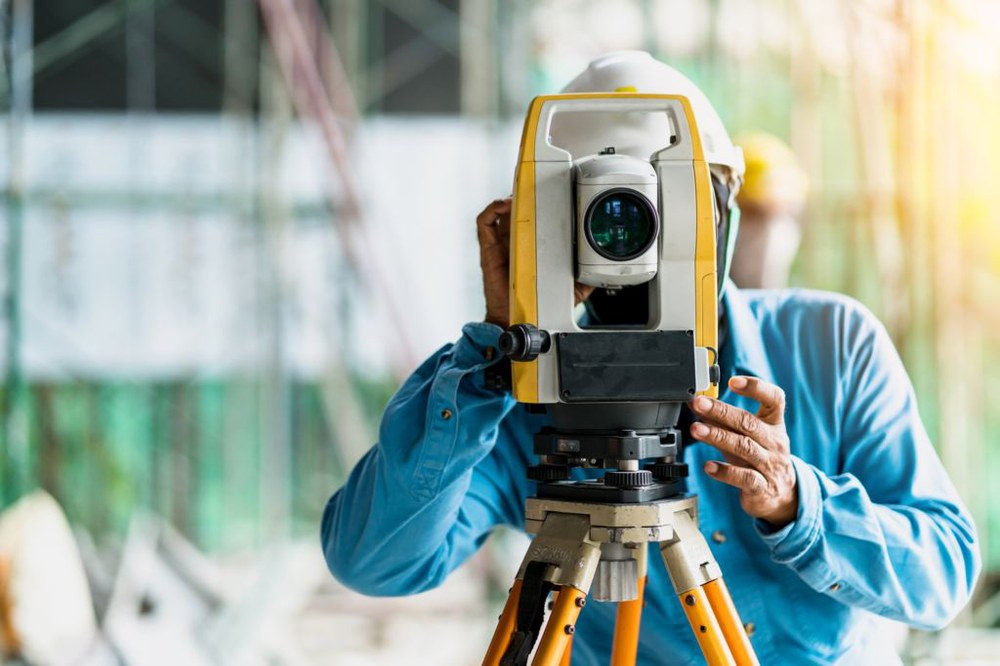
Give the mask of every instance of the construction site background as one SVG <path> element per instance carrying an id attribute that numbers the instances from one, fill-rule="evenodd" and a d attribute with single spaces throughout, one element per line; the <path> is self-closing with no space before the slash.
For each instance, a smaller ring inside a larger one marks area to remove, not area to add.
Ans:
<path id="1" fill-rule="evenodd" d="M 3 556 L 48 548 L 42 536 L 24 547 L 20 520 L 36 515 L 58 535 L 66 515 L 91 617 L 78 625 L 89 663 L 397 663 L 418 653 L 434 664 L 476 662 L 493 625 L 496 604 L 521 555 L 519 536 L 505 532 L 440 590 L 406 600 L 365 600 L 338 587 L 323 570 L 317 531 L 324 503 L 375 438 L 380 411 L 403 377 L 483 311 L 473 218 L 486 202 L 509 192 L 523 112 L 532 96 L 555 91 L 599 52 L 645 49 L 689 75 L 712 98 L 733 134 L 766 131 L 789 143 L 810 182 L 792 285 L 838 291 L 859 298 L 884 321 L 912 377 L 930 435 L 978 524 L 986 567 L 980 593 L 954 628 L 900 642 L 908 663 L 989 663 L 1000 643 L 1000 483 L 1000 264 L 1000 209 L 992 201 L 1000 170 L 1000 5 L 968 1 L 583 0 L 108 0 L 91 2 L 0 0 L 0 248 L 0 371 L 0 591 L 5 587 Z"/>

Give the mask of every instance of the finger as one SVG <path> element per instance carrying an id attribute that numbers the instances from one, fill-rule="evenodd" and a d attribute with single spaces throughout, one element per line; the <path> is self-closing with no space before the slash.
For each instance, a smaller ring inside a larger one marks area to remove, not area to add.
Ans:
<path id="1" fill-rule="evenodd" d="M 595 287 L 577 282 L 574 285 L 575 304 L 579 304 L 588 298 L 594 291 Z"/>
<path id="2" fill-rule="evenodd" d="M 712 478 L 737 488 L 750 495 L 761 495 L 765 490 L 767 485 L 764 476 L 757 471 L 748 468 L 716 461 L 710 461 L 705 464 L 704 471 Z"/>
<path id="3" fill-rule="evenodd" d="M 497 270 L 505 268 L 508 259 L 510 230 L 509 226 L 510 210 L 510 199 L 502 199 L 491 202 L 477 217 L 477 232 L 480 248 L 480 262 L 484 270 Z"/>
<path id="4" fill-rule="evenodd" d="M 511 202 L 511 198 L 504 198 L 495 200 L 485 207 L 479 214 L 476 219 L 477 225 L 480 229 L 495 227 L 501 215 L 510 212 Z"/>
<path id="5" fill-rule="evenodd" d="M 705 396 L 699 396 L 691 402 L 692 410 L 705 420 L 733 431 L 750 437 L 759 441 L 764 425 L 761 419 L 747 411 L 727 404 L 719 400 L 712 399 Z"/>
<path id="6" fill-rule="evenodd" d="M 755 377 L 737 376 L 730 379 L 729 386 L 734 392 L 749 398 L 759 403 L 760 407 L 757 414 L 758 418 L 772 425 L 777 425 L 783 422 L 786 398 L 784 392 L 779 386 Z"/>
<path id="7" fill-rule="evenodd" d="M 699 440 L 715 447 L 727 457 L 731 457 L 745 462 L 746 466 L 762 471 L 766 469 L 771 454 L 757 442 L 748 436 L 739 434 L 716 426 L 704 423 L 696 423 L 691 426 L 691 434 Z"/>
<path id="8" fill-rule="evenodd" d="M 511 215 L 509 205 L 507 210 L 499 213 L 499 217 L 497 223 L 499 238 L 505 248 L 509 248 L 510 244 L 511 230 Z"/>

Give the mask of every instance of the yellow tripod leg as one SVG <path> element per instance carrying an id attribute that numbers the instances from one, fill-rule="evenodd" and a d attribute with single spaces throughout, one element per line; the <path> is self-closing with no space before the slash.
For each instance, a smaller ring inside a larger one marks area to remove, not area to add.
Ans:
<path id="1" fill-rule="evenodd" d="M 638 596 L 635 600 L 620 602 L 618 603 L 611 657 L 611 666 L 632 666 L 636 664 L 638 644 L 644 598 L 644 589 L 648 578 L 644 576 L 638 579 Z"/>
<path id="2" fill-rule="evenodd" d="M 634 553 L 637 561 L 638 589 L 637 599 L 618 603 L 611 657 L 611 666 L 632 666 L 636 664 L 642 612 L 644 603 L 644 591 L 647 580 L 647 547 L 645 543 Z"/>
<path id="3" fill-rule="evenodd" d="M 569 640 L 562 657 L 560 664 L 560 666 L 570 666 L 572 656 L 573 640 L 575 633 L 570 635 Z M 557 599 L 559 594 L 557 593 Z"/>
<path id="4" fill-rule="evenodd" d="M 583 607 L 586 603 L 586 594 L 572 587 L 561 587 L 539 643 L 536 653 L 531 666 L 560 666 L 566 653 L 570 646 L 577 619 Z"/>
<path id="5" fill-rule="evenodd" d="M 572 646 L 572 636 L 570 641 L 566 648 L 559 666 L 571 666 Z"/>
<path id="6" fill-rule="evenodd" d="M 522 580 L 516 580 L 509 594 L 492 639 L 489 645 L 487 653 L 482 662 L 483 666 L 498 666 L 510 642 L 516 626 L 516 613 L 520 595 Z"/>
<path id="7" fill-rule="evenodd" d="M 738 666 L 760 666 L 731 597 L 723 579 L 720 577 L 707 583 L 703 586 L 710 605 L 720 625 L 727 644 L 731 651 Z"/>
<path id="8" fill-rule="evenodd" d="M 673 515 L 673 533 L 668 540 L 660 543 L 661 553 L 673 585 L 700 647 L 709 666 L 755 666 L 757 662 L 726 588 L 721 579 L 721 570 L 697 525 L 697 513 L 689 507 Z"/>
<path id="9" fill-rule="evenodd" d="M 708 666 L 735 666 L 736 662 L 729 648 L 721 627 L 715 615 L 704 590 L 699 586 L 678 595 L 682 606 L 700 647 L 705 657 Z"/>

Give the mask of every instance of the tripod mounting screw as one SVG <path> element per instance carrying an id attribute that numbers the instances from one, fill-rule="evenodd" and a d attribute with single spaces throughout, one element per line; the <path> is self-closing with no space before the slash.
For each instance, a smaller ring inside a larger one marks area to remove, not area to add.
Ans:
<path id="1" fill-rule="evenodd" d="M 531 361 L 536 359 L 540 354 L 548 351 L 551 344 L 550 336 L 548 332 L 541 330 L 530 324 L 517 324 L 510 327 L 501 334 L 498 340 L 498 347 L 503 354 L 513 361 Z"/>
<path id="2" fill-rule="evenodd" d="M 634 488 L 649 485 L 653 482 L 653 473 L 647 470 L 623 471 L 619 470 L 605 473 L 604 480 L 605 484 L 611 486 L 618 488 Z"/>
<path id="3" fill-rule="evenodd" d="M 684 463 L 667 463 L 659 462 L 646 467 L 657 480 L 672 480 L 687 477 L 689 473 L 688 465 Z"/>

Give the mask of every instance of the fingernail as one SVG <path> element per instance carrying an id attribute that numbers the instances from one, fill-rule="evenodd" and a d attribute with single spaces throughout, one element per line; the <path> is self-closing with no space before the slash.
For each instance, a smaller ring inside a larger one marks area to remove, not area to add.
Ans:
<path id="1" fill-rule="evenodd" d="M 700 423 L 694 423 L 691 427 L 691 434 L 696 437 L 700 437 L 704 436 L 708 434 L 708 428 L 704 424 Z"/>
<path id="2" fill-rule="evenodd" d="M 718 464 L 710 461 L 705 464 L 705 473 L 712 475 L 716 474 L 719 468 Z"/>
<path id="3" fill-rule="evenodd" d="M 737 389 L 742 389 L 747 385 L 747 381 L 745 377 L 732 377 L 729 382 L 730 387 Z"/>
<path id="4" fill-rule="evenodd" d="M 699 396 L 693 401 L 693 405 L 696 410 L 701 411 L 707 411 L 711 408 L 712 402 L 708 397 L 703 396 Z"/>

